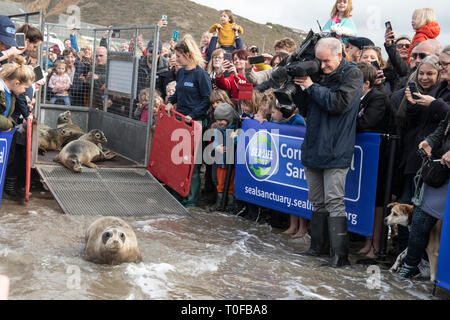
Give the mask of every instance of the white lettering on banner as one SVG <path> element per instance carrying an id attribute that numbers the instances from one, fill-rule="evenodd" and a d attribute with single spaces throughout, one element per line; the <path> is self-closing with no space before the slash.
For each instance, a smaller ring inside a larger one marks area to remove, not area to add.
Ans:
<path id="1" fill-rule="evenodd" d="M 250 151 L 251 158 L 252 157 L 256 157 L 260 159 L 268 160 L 272 160 L 273 158 L 272 152 L 271 150 L 256 148 L 252 148 Z"/>
<path id="2" fill-rule="evenodd" d="M 282 144 L 280 149 L 280 153 L 282 157 L 287 158 L 291 160 L 296 160 L 301 161 L 301 150 L 297 149 L 290 148 L 286 145 L 288 144 Z"/>
<path id="3" fill-rule="evenodd" d="M 346 213 L 348 221 L 351 221 L 352 226 L 353 225 L 357 225 L 358 221 L 357 222 L 358 216 L 357 214 L 350 213 Z"/>
<path id="4" fill-rule="evenodd" d="M 0 164 L 3 164 L 4 162 L 5 149 L 4 146 L 0 152 Z"/>
<path id="5" fill-rule="evenodd" d="M 306 180 L 306 176 L 305 175 L 304 170 L 305 169 L 294 166 L 294 164 L 290 162 L 288 162 L 286 166 L 287 171 L 286 174 L 287 177 L 291 177 L 300 179 L 305 180 Z"/>

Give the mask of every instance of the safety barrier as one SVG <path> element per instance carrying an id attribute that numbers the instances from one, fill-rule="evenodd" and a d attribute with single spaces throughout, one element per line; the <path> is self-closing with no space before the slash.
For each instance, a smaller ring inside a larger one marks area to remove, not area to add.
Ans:
<path id="1" fill-rule="evenodd" d="M 440 242 L 439 255 L 437 275 L 437 286 L 438 286 L 447 290 L 450 291 L 450 235 L 450 187 L 447 195 L 445 211 L 442 228 L 441 238 Z"/>
<path id="2" fill-rule="evenodd" d="M 1 206 L 1 199 L 2 199 L 4 183 L 5 179 L 5 175 L 8 161 L 8 157 L 10 149 L 12 138 L 16 130 L 17 129 L 13 129 L 13 130 L 6 132 L 0 132 L 0 187 L 0 208 Z"/>

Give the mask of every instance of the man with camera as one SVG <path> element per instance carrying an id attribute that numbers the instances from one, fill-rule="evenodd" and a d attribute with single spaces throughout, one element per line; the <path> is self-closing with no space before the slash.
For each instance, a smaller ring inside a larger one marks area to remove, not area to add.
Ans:
<path id="1" fill-rule="evenodd" d="M 300 254 L 311 256 L 328 255 L 331 243 L 331 258 L 327 266 L 337 267 L 349 265 L 348 254 L 348 241 L 347 222 L 344 199 L 346 176 L 352 161 L 356 135 L 356 118 L 359 106 L 363 84 L 363 74 L 354 63 L 350 63 L 343 59 L 342 46 L 339 40 L 335 38 L 324 38 L 319 40 L 315 48 L 315 57 L 320 65 L 321 73 L 316 84 L 308 77 L 294 77 L 294 83 L 299 87 L 293 99 L 300 112 L 306 119 L 306 132 L 301 151 L 301 160 L 304 166 L 309 189 L 309 200 L 313 206 L 311 225 L 311 244 L 309 250 Z"/>

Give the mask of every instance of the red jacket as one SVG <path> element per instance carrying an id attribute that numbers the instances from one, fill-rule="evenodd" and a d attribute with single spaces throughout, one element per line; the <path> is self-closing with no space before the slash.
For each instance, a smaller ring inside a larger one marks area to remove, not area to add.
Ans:
<path id="1" fill-rule="evenodd" d="M 237 103 L 239 99 L 239 80 L 244 80 L 247 84 L 248 82 L 244 76 L 238 73 L 236 78 L 232 73 L 229 77 L 225 78 L 223 73 L 220 77 L 215 77 L 215 82 L 218 88 L 227 91 L 231 91 L 232 97 Z"/>
<path id="2" fill-rule="evenodd" d="M 436 22 L 430 22 L 428 24 L 416 31 L 416 33 L 413 38 L 409 49 L 408 60 L 407 59 L 408 63 L 412 50 L 416 44 L 417 44 L 426 40 L 432 39 L 436 39 L 436 38 L 440 33 L 440 27 L 438 23 Z"/>

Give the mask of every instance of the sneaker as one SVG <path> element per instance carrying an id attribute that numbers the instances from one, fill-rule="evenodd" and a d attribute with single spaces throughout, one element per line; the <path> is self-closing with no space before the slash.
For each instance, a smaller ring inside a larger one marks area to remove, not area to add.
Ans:
<path id="1" fill-rule="evenodd" d="M 412 278 L 420 274 L 421 273 L 418 267 L 414 266 L 410 266 L 406 264 L 403 264 L 400 268 L 398 272 L 401 277 L 406 278 Z"/>

